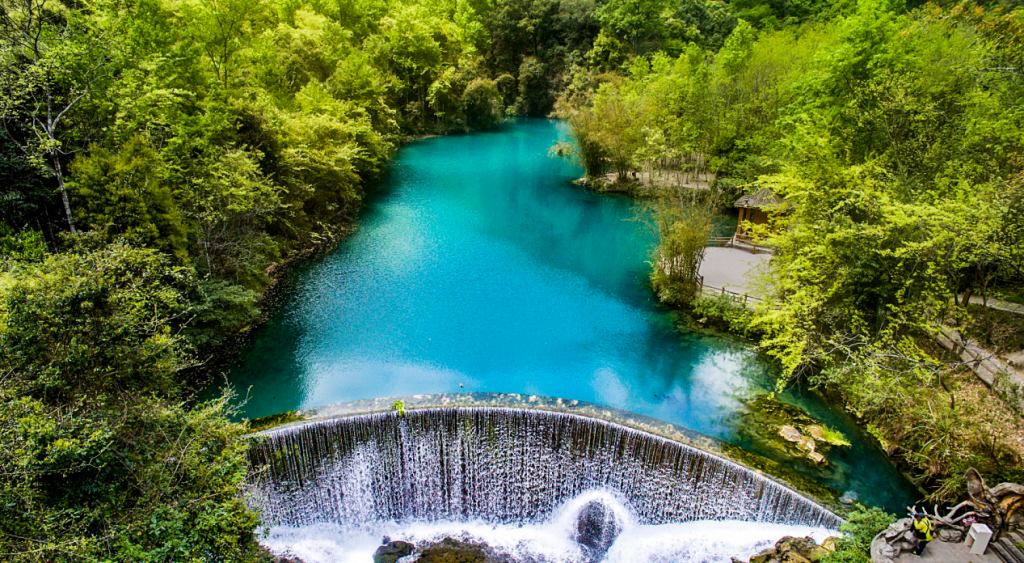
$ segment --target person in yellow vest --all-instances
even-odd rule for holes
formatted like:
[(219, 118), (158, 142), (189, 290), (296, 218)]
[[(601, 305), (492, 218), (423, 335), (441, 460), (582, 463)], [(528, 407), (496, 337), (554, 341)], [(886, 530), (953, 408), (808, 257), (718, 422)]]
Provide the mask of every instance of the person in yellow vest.
[(932, 524), (925, 514), (921, 513), (916, 513), (913, 517), (913, 527), (917, 541), (917, 546), (914, 551), (914, 555), (921, 556), (925, 547), (933, 538), (933, 529)]

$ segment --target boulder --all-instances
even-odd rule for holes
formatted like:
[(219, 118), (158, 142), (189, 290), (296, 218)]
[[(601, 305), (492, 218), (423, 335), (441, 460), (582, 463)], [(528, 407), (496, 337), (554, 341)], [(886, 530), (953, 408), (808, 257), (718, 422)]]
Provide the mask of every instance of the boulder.
[(794, 443), (798, 449), (807, 452), (814, 452), (816, 447), (815, 442), (812, 438), (805, 436), (793, 426), (785, 425), (780, 430), (778, 434), (788, 441)]
[(875, 536), (871, 544), (871, 558), (874, 563), (891, 563), (902, 553), (912, 549), (917, 545), (911, 528), (912, 520), (907, 517), (892, 524), (887, 528)]
[(815, 451), (812, 451), (807, 454), (807, 457), (813, 461), (818, 464), (826, 463), (827, 461), (825, 457), (821, 454)]
[(910, 529), (911, 522), (911, 518), (906, 518), (899, 520), (888, 527), (883, 533), (886, 540), (892, 540), (903, 534)]
[(586, 504), (581, 510), (577, 519), (575, 541), (581, 545), (591, 560), (599, 560), (609, 549), (622, 530), (622, 525), (613, 509), (600, 500), (594, 500)]
[[(399, 559), (413, 553), (414, 545), (408, 542), (402, 541), (388, 541), (385, 544), (380, 546), (373, 555), (373, 559), (374, 563), (394, 563)], [(386, 541), (391, 538), (385, 538)]]
[(779, 435), (788, 441), (796, 443), (800, 442), (804, 436), (794, 426), (785, 425), (780, 428)]
[(421, 551), (418, 561), (422, 563), (489, 563), (488, 555), (483, 546), (468, 542), (458, 541), (451, 538), (446, 538), (440, 542), (425, 548)]
[(824, 430), (821, 426), (816, 425), (812, 425), (805, 428), (805, 430), (815, 441), (822, 442), (829, 442), (826, 438)]
[(826, 557), (831, 551), (821, 546), (817, 546), (811, 550), (806, 556), (812, 563), (816, 563), (820, 561)]
[[(776, 543), (774, 548), (765, 559), (767, 560), (776, 557), (783, 563), (816, 563), (825, 557), (829, 552), (829, 550), (817, 544), (813, 538), (809, 537), (800, 538), (787, 536), (783, 538)], [(751, 558), (751, 563), (760, 563)]]
[(807, 537), (800, 538), (796, 537), (786, 536), (777, 542), (775, 547), (777, 552), (783, 554), (795, 551), (800, 554), (804, 554), (808, 553), (815, 548), (819, 547), (813, 538)]

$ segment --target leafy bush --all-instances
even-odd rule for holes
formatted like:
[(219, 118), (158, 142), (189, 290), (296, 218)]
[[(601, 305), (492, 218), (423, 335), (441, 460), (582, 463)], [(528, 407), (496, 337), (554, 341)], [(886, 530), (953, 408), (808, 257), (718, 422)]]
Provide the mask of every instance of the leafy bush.
[(836, 551), (830, 553), (823, 559), (824, 563), (862, 563), (870, 561), (870, 546), (874, 536), (886, 528), (896, 520), (895, 515), (889, 514), (878, 508), (861, 508), (847, 515), (845, 523), (840, 528), (844, 535), (836, 542)]
[(693, 316), (699, 319), (707, 319), (715, 323), (722, 328), (738, 334), (749, 334), (751, 321), (755, 314), (726, 295), (701, 295), (692, 302)]
[(73, 562), (91, 560), (134, 562), (247, 561), (260, 552), (253, 535), (258, 519), (238, 495), (246, 473), (247, 425), (229, 422), (229, 394), (216, 401), (190, 406), (175, 398), (182, 393), (177, 373), (193, 364), (191, 348), (180, 333), (188, 311), (187, 294), (195, 283), (190, 271), (174, 265), (160, 252), (80, 236), (73, 250), (34, 261), (7, 260), (0, 274), (0, 392), (0, 552), (10, 561)]

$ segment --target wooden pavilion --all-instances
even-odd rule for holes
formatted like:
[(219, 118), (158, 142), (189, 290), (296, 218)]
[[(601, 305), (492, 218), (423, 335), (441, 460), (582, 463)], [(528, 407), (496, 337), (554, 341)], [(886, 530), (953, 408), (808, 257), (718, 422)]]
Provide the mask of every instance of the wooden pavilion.
[(785, 200), (780, 196), (776, 195), (773, 191), (767, 188), (763, 188), (752, 194), (745, 195), (738, 199), (733, 205), (739, 209), (739, 217), (735, 235), (739, 237), (748, 235), (743, 228), (743, 222), (748, 221), (754, 224), (762, 224), (767, 223), (768, 219), (767, 209), (773, 207), (778, 206), (783, 204)]

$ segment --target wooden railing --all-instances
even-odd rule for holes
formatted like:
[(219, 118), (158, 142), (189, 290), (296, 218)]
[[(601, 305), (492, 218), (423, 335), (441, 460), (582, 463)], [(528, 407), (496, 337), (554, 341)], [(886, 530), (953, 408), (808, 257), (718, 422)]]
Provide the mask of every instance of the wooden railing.
[(760, 245), (753, 242), (753, 238), (747, 235), (735, 235), (731, 237), (712, 237), (708, 239), (706, 246), (711, 247), (731, 247), (750, 252), (755, 254), (760, 253), (772, 253), (775, 251), (771, 248), (762, 244)]
[(699, 288), (698, 293), (701, 295), (726, 296), (733, 301), (741, 304), (745, 307), (757, 303), (764, 301), (762, 298), (745, 293), (740, 293), (723, 288), (705, 285), (703, 276), (698, 276), (698, 280)]

